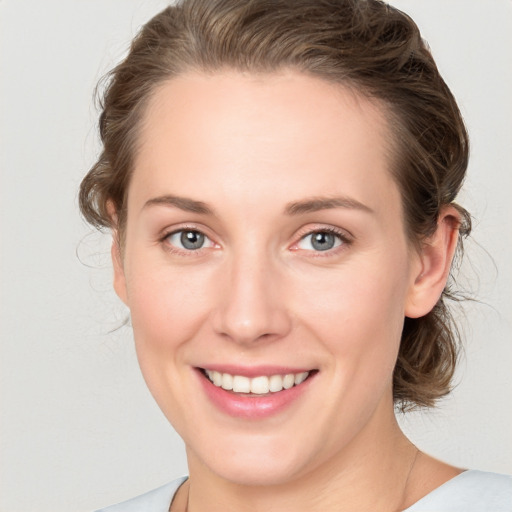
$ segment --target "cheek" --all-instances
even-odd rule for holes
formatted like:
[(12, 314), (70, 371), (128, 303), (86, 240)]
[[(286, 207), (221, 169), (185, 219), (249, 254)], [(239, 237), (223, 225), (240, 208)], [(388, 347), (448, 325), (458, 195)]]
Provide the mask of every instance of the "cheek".
[(304, 286), (300, 301), (303, 312), (300, 316), (305, 320), (309, 330), (315, 332), (334, 356), (338, 365), (344, 367), (344, 372), (356, 373), (363, 367), (374, 370), (382, 376), (392, 373), (400, 341), (404, 317), (404, 309), (407, 286), (407, 280), (402, 269), (407, 268), (407, 261), (388, 257), (388, 261), (384, 258), (375, 258), (378, 264), (360, 261), (346, 266), (323, 277), (318, 274)]
[(191, 336), (199, 321), (206, 312), (207, 305), (206, 298), (208, 294), (207, 289), (209, 281), (205, 275), (169, 267), (163, 267), (149, 263), (143, 266), (135, 263), (130, 269), (127, 280), (128, 296), (136, 342), (151, 346), (156, 350), (166, 350)]
[(144, 262), (143, 266), (134, 260), (128, 268), (127, 277), (128, 296), (137, 357), (141, 371), (148, 388), (165, 415), (178, 431), (182, 431), (190, 412), (180, 398), (189, 394), (187, 387), (187, 347), (190, 340), (198, 337), (198, 333), (203, 327), (208, 314), (207, 291), (209, 280), (192, 272), (187, 272), (167, 266), (160, 267), (154, 262)]
[(156, 262), (140, 262), (133, 260), (127, 269), (127, 279), (128, 299), (137, 355), (142, 372), (150, 390), (161, 406), (165, 407), (162, 401), (172, 400), (171, 396), (164, 396), (165, 390), (178, 389), (181, 385), (181, 371), (184, 367), (185, 349), (187, 342), (194, 338), (203, 327), (208, 314), (208, 285), (210, 281), (205, 275), (161, 265)]

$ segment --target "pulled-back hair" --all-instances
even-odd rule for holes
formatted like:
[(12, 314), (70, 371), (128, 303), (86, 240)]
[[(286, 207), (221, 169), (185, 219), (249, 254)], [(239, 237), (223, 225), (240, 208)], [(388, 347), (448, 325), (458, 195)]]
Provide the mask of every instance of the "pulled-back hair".
[[(99, 126), (103, 149), (97, 161), (82, 182), (80, 193), (80, 208), (87, 221), (99, 228), (115, 228), (122, 236), (126, 219), (126, 201), (144, 110), (155, 89), (165, 81), (188, 71), (212, 73), (225, 69), (263, 73), (291, 69), (348, 87), (378, 102), (387, 118), (393, 146), (390, 170), (401, 192), (405, 226), (409, 241), (418, 248), (435, 231), (441, 208), (453, 204), (460, 214), (459, 250), (464, 236), (470, 233), (470, 216), (454, 202), (465, 175), (468, 159), (468, 137), (458, 108), (414, 22), (402, 12), (378, 0), (183, 0), (159, 13), (144, 26), (132, 43), (128, 56), (107, 77)], [(448, 285), (433, 310), (422, 318), (406, 318), (393, 383), (394, 400), (399, 407), (429, 406), (449, 392), (457, 357), (458, 334), (445, 300), (453, 297)], [(115, 220), (109, 212), (108, 204), (115, 208)]]

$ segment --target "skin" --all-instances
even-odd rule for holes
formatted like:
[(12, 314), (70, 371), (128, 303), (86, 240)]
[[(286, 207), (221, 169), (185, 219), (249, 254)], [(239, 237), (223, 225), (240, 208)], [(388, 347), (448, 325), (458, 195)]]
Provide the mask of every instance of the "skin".
[[(160, 408), (185, 441), (191, 478), (178, 494), (172, 510), (184, 509), (188, 499), (188, 511), (268, 510), (397, 510), (409, 505), (459, 471), (420, 454), (401, 432), (394, 417), (391, 382), (404, 316), (419, 317), (431, 310), (444, 288), (457, 238), (456, 211), (447, 207), (440, 218), (437, 232), (419, 253), (405, 236), (400, 193), (389, 171), (390, 132), (379, 106), (349, 90), (291, 71), (261, 76), (227, 71), (212, 75), (188, 73), (159, 86), (146, 111), (128, 197), (127, 222), (123, 248), (113, 243), (114, 288), (130, 309), (139, 363), (148, 386)], [(319, 370), (301, 397), (279, 414), (256, 420), (232, 417), (218, 410), (201, 390), (195, 368), (214, 364), (281, 365)], [(197, 251), (180, 247), (178, 230), (192, 230), (206, 234), (205, 245)], [(310, 233), (335, 229), (336, 247), (326, 251), (314, 250)], [(163, 201), (168, 195), (204, 202), (209, 212), (189, 211), (190, 203)], [(340, 198), (344, 201), (312, 211), (311, 200)], [(290, 214), (290, 205), (303, 202), (310, 206)]]

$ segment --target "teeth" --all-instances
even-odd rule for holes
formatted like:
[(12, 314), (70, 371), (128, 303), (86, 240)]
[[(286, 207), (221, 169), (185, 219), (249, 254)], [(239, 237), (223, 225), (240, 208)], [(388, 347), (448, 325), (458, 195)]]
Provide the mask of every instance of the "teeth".
[(269, 379), (269, 390), (272, 392), (278, 392), (282, 390), (283, 388), (283, 377), (280, 375), (272, 375)]
[(214, 371), (213, 374), (213, 382), (216, 386), (220, 387), (222, 384), (222, 374), (216, 371)]
[(215, 386), (220, 387), (226, 390), (232, 390), (237, 393), (249, 393), (261, 395), (271, 392), (278, 392), (284, 389), (289, 389), (295, 385), (301, 384), (309, 375), (308, 371), (295, 374), (276, 375), (266, 376), (261, 376), (250, 378), (238, 375), (233, 375), (226, 373), (221, 373), (217, 371), (205, 370), (206, 374)]
[(235, 375), (237, 376), (233, 376), (233, 391), (239, 393), (250, 393), (251, 387), (251, 381), (248, 377)]
[(289, 389), (294, 386), (294, 381), (295, 379), (294, 374), (286, 374), (283, 380), (283, 385), (284, 389)]
[(262, 377), (258, 377), (251, 379), (250, 389), (251, 387), (251, 393), (258, 394), (265, 394), (269, 392), (269, 378), (265, 376), (260, 376)]
[(222, 382), (221, 387), (226, 390), (232, 390), (233, 388), (233, 376), (229, 374), (225, 373), (223, 374), (222, 375)]
[(296, 374), (294, 377), (294, 384), (297, 385), (301, 384), (308, 376), (309, 374), (309, 372), (301, 372), (303, 373)]

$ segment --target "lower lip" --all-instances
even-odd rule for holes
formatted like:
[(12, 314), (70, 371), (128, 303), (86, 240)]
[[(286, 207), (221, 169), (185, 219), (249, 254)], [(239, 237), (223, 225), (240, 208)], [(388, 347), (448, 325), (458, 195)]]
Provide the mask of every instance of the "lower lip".
[(231, 416), (240, 418), (257, 419), (266, 418), (277, 414), (285, 409), (298, 399), (307, 390), (314, 375), (310, 375), (304, 382), (289, 389), (263, 395), (254, 395), (250, 396), (237, 394), (216, 386), (203, 374), (202, 370), (198, 370), (200, 380), (204, 390), (211, 401), (217, 408)]

